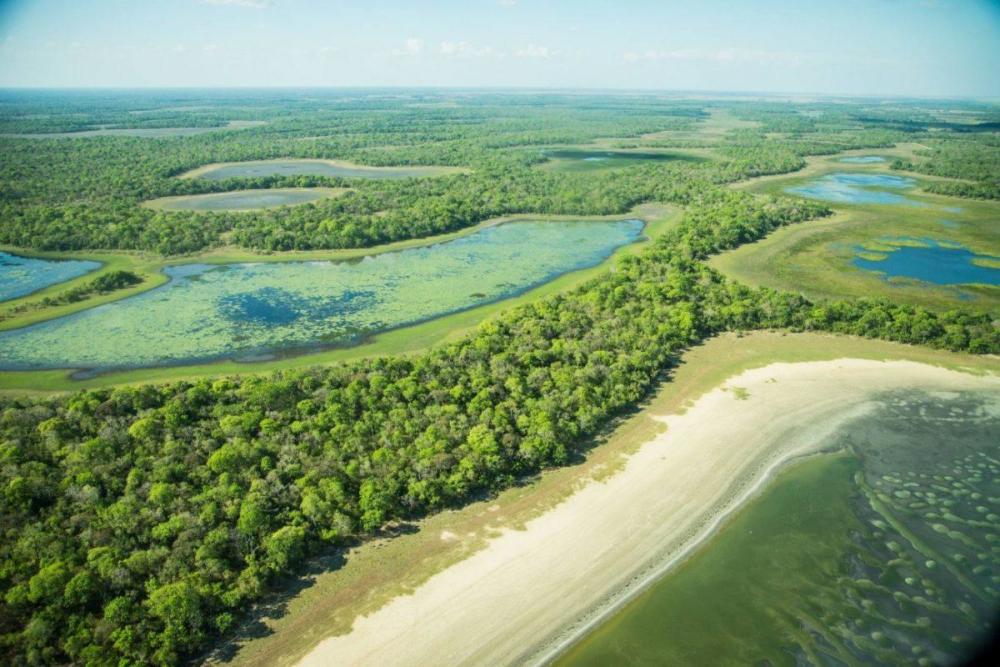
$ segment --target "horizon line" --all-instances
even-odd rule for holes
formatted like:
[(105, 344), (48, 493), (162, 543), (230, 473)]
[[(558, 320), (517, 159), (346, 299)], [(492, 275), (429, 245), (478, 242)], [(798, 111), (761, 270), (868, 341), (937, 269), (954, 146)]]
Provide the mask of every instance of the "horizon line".
[(995, 95), (886, 93), (839, 93), (812, 91), (738, 90), (636, 87), (517, 86), (497, 85), (466, 86), (458, 85), (348, 85), (326, 84), (282, 85), (106, 85), (84, 86), (40, 85), (0, 85), (0, 92), (52, 92), (169, 91), (289, 91), (293, 90), (432, 91), (496, 92), (503, 91), (622, 94), (686, 94), (732, 96), (806, 96), (849, 99), (912, 100), (946, 100), (1000, 103), (1000, 94)]

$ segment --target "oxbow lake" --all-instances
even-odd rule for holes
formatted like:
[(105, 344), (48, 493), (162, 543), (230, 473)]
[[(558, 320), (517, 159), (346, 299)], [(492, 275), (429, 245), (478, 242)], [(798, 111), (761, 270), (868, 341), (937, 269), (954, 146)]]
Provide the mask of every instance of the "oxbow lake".
[(348, 261), (249, 263), (223, 265), (191, 264), (166, 268), (170, 282), (147, 292), (26, 328), (0, 333), (0, 369), (42, 369), (47, 368), (104, 369), (169, 365), (228, 358), (245, 359), (356, 344), (371, 334), (414, 323), (514, 296), (567, 272), (600, 264), (619, 247), (639, 240), (643, 227), (641, 220), (609, 222), (516, 222), (490, 227), (448, 242)]
[(0, 301), (9, 300), (30, 294), (45, 288), (80, 276), (97, 269), (101, 266), (100, 262), (76, 260), (52, 260), (26, 257), (0, 252)]

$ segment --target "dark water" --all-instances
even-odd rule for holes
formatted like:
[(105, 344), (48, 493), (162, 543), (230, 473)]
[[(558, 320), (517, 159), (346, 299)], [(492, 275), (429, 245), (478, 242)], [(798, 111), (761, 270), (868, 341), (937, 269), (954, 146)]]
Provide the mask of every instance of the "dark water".
[(942, 285), (973, 284), (1000, 285), (1000, 269), (974, 264), (973, 260), (992, 259), (999, 260), (978, 255), (965, 248), (945, 247), (933, 241), (927, 240), (928, 247), (901, 246), (885, 254), (885, 259), (874, 261), (856, 256), (853, 261), (854, 265), (865, 270), (882, 273), (889, 277), (905, 277)]
[(762, 496), (744, 509), (689, 561), (672, 572), (562, 657), (557, 665), (949, 665), (963, 660), (990, 636), (1000, 608), (1000, 393), (929, 393), (906, 391), (882, 395), (875, 413), (851, 422), (827, 443), (840, 453), (814, 457), (785, 470)]
[(0, 301), (9, 300), (30, 294), (46, 287), (72, 279), (97, 269), (101, 266), (100, 262), (76, 260), (50, 260), (24, 257), (3, 252), (0, 252)]

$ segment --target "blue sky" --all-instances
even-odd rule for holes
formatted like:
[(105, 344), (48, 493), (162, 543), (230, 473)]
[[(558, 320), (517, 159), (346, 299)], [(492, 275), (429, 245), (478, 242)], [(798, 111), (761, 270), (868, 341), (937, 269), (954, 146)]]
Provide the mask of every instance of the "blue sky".
[(1000, 97), (1000, 0), (743, 0), (362, 0), (0, 0), (0, 86), (430, 86), (610, 88)]

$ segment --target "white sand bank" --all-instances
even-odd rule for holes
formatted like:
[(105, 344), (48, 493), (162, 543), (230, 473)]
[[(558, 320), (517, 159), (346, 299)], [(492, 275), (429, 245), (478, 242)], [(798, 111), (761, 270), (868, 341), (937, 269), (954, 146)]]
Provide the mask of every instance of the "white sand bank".
[(745, 372), (700, 398), (685, 414), (666, 417), (668, 431), (641, 446), (620, 472), (601, 482), (590, 483), (561, 504), (528, 523), (523, 531), (508, 531), (465, 560), (431, 577), (411, 595), (398, 597), (369, 616), (357, 619), (350, 633), (324, 640), (305, 656), (300, 665), (495, 665), (545, 662), (686, 555), (762, 485), (784, 461), (817, 450), (840, 425), (870, 409), (873, 395), (891, 389), (960, 390), (1000, 390), (1000, 377), (977, 377), (914, 362), (845, 360), (773, 365)]

